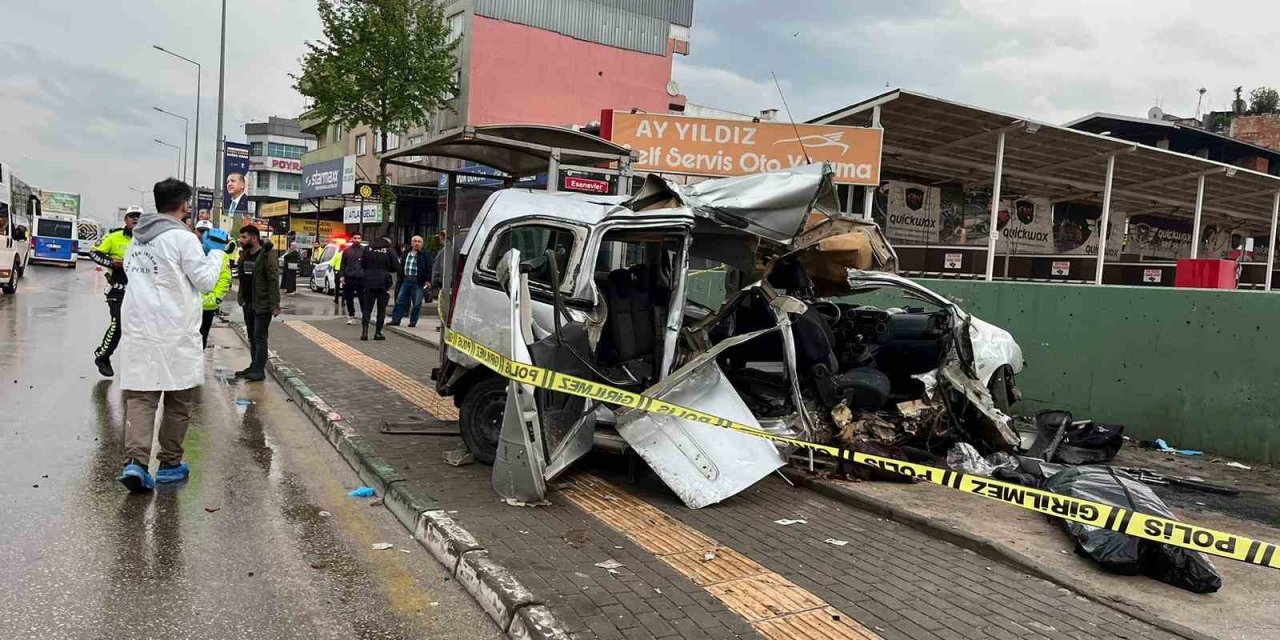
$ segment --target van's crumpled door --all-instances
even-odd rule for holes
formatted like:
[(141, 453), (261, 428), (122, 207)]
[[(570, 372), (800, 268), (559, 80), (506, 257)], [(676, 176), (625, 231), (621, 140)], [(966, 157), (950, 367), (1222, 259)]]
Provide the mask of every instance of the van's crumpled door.
[[(698, 508), (719, 502), (738, 493), (784, 465), (785, 461), (771, 441), (689, 419), (631, 409), (619, 416), (617, 431), (689, 508)], [(720, 351), (776, 330), (773, 328), (742, 335), (722, 342), (674, 372), (660, 383), (645, 391), (646, 395), (759, 428), (759, 423), (721, 370), (714, 358)]]
[[(533, 387), (512, 381), (508, 381), (508, 392), (492, 475), (492, 488), (504, 501), (535, 504), (544, 498), (546, 489), (544, 477), (546, 462), (544, 451), (542, 428)], [(509, 321), (511, 351), (509, 357), (512, 361), (533, 365), (528, 346), (533, 341), (527, 275), (520, 272), (520, 253), (518, 249), (510, 249), (498, 265), (498, 277), (508, 291), (511, 303)]]

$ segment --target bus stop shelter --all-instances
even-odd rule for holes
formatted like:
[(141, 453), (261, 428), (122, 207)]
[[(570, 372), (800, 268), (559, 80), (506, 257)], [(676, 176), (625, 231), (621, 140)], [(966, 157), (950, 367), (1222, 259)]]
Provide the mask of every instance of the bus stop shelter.
[[(1207, 222), (1226, 219), (1269, 236), (1266, 290), (1271, 290), (1280, 202), (1280, 177), (1158, 148), (975, 107), (914, 92), (898, 89), (819, 117), (812, 123), (884, 128), (883, 170), (937, 182), (988, 180), (992, 186), (990, 229), (995, 229), (1002, 189), (1040, 194), (1056, 202), (1092, 202), (1101, 204), (1101, 229), (1106, 229), (1112, 210), (1190, 218), (1192, 223), (1191, 258), (1198, 257), (1201, 230)], [(998, 233), (991, 232), (987, 245), (985, 279), (993, 279)], [(1101, 283), (1106, 251), (1098, 250), (1094, 283)]]
[[(520, 178), (547, 173), (547, 191), (558, 191), (560, 171), (571, 170), (617, 177), (617, 188), (622, 195), (630, 194), (633, 152), (602, 138), (569, 128), (529, 124), (504, 124), (483, 126), (468, 126), (380, 156), (388, 164), (436, 172), (446, 177), (447, 208), (445, 212), (445, 274), (454, 274), (457, 238), (461, 230), (457, 214), (457, 189), (459, 176), (471, 176), (489, 180), (495, 176), (447, 166), (438, 160), (445, 159), (487, 166), (502, 172), (504, 186), (509, 187)], [(441, 278), (443, 302), (446, 309), (452, 301), (453, 277)]]

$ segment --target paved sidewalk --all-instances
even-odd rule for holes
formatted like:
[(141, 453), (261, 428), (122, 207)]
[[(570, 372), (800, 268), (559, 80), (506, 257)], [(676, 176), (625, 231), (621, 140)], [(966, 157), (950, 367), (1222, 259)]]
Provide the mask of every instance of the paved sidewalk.
[[(461, 446), (457, 436), (395, 436), (378, 433), (380, 423), (428, 417), (432, 411), (450, 419), (451, 403), (434, 397), (428, 375), (436, 363), (436, 350), (393, 332), (385, 342), (358, 342), (358, 331), (336, 319), (283, 325), (271, 335), (274, 351), (302, 372), (308, 384), (406, 481), (398, 484), (425, 505), (445, 510), (483, 543), (494, 560), (512, 570), (577, 638), (860, 637), (907, 638), (1166, 638), (1174, 636), (1051, 583), (917, 531), (772, 477), (722, 504), (698, 510), (687, 509), (655, 478), (645, 473), (633, 483), (625, 475), (623, 458), (599, 455), (579, 465), (578, 474), (560, 480), (546, 507), (520, 508), (500, 504), (490, 487), (489, 468), (478, 464), (455, 469), (441, 462), (444, 451)], [(782, 517), (807, 520), (787, 527), (773, 523)], [(611, 571), (596, 565), (610, 559), (623, 565)], [(827, 539), (849, 541), (839, 547)]]

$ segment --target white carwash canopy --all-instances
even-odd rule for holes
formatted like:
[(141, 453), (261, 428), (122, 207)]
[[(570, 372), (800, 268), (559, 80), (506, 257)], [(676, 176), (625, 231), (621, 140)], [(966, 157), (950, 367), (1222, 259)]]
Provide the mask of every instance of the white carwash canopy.
[[(1155, 213), (1193, 219), (1192, 257), (1199, 253), (1199, 236), (1205, 220), (1231, 219), (1255, 231), (1270, 230), (1270, 247), (1275, 247), (1277, 215), (1280, 210), (1280, 177), (1145, 145), (1063, 127), (898, 89), (819, 117), (812, 123), (857, 126), (879, 126), (885, 130), (882, 170), (944, 181), (993, 180), (997, 195), (1003, 188), (1045, 196), (1055, 201), (1101, 202), (1104, 223), (1114, 208), (1134, 213)], [(992, 279), (995, 254), (994, 239), (989, 244), (987, 279)], [(1096, 281), (1100, 284), (1104, 257), (1099, 254)], [(1268, 258), (1268, 275), (1274, 267), (1274, 249)]]

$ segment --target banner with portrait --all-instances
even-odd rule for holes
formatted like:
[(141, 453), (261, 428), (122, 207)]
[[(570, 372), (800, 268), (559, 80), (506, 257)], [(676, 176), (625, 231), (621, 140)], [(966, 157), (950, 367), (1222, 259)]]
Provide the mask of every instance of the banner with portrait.
[(250, 166), (250, 144), (230, 142), (224, 142), (223, 176), (225, 181), (222, 202), (223, 210), (227, 216), (242, 216), (252, 213), (254, 209), (250, 200), (247, 186)]

